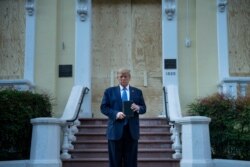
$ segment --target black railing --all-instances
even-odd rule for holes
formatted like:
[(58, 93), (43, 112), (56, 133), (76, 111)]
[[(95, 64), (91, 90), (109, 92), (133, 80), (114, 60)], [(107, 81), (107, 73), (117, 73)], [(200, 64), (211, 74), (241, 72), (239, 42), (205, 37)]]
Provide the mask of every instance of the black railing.
[(79, 103), (77, 112), (73, 118), (69, 120), (65, 121), (67, 122), (71, 123), (70, 122), (72, 123), (77, 120), (78, 117), (81, 110), (81, 108), (85, 95), (89, 92), (89, 88), (87, 87), (86, 86), (83, 90), (83, 92), (81, 96), (80, 102)]
[(166, 95), (167, 97), (167, 93), (164, 86), (163, 88), (163, 92), (164, 100), (165, 112), (167, 121), (170, 122), (170, 120), (168, 112), (168, 108), (167, 104), (168, 104), (167, 98)]
[(167, 122), (168, 122), (172, 125), (174, 125), (175, 121), (171, 121), (169, 115), (170, 115), (168, 110), (168, 106), (167, 93), (165, 87), (163, 87), (163, 91), (164, 101), (165, 110), (166, 118)]

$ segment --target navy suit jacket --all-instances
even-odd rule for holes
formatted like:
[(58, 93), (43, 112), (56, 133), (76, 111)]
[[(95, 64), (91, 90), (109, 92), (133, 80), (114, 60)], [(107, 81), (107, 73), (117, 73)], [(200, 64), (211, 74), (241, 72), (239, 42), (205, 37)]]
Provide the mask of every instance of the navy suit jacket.
[[(102, 113), (108, 117), (108, 121), (107, 136), (108, 140), (119, 140), (122, 136), (123, 133), (124, 119), (122, 120), (116, 119), (116, 117), (117, 113), (122, 111), (122, 101), (121, 97), (120, 88), (119, 86), (114, 86), (116, 87), (111, 87), (105, 90), (101, 104), (100, 108)], [(138, 113), (134, 111), (134, 117), (129, 118), (128, 121), (131, 135), (134, 140), (138, 140), (139, 138), (139, 114), (144, 114), (146, 111), (146, 107), (143, 96), (142, 91), (139, 89), (131, 86), (129, 87), (130, 95), (130, 100), (134, 102), (136, 104), (140, 106), (140, 109)]]

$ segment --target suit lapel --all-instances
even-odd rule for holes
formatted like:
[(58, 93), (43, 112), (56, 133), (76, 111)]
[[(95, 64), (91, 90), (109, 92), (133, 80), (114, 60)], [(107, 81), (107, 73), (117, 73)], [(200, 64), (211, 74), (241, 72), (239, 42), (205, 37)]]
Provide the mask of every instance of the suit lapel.
[(122, 102), (121, 96), (120, 89), (119, 85), (118, 85), (115, 90), (115, 96)]
[(135, 100), (132, 98), (136, 96), (134, 96), (135, 92), (135, 89), (134, 88), (130, 86), (130, 90), (129, 88), (130, 94), (130, 100), (133, 101)]

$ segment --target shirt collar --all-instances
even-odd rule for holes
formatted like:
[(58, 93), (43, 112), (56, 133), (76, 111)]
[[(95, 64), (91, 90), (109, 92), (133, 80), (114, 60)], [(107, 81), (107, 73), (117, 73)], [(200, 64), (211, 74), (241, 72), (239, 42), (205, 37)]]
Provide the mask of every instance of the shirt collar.
[[(121, 85), (119, 85), (121, 91), (122, 89), (123, 91), (123, 86)], [(126, 90), (129, 90), (129, 85), (127, 85), (126, 88)]]

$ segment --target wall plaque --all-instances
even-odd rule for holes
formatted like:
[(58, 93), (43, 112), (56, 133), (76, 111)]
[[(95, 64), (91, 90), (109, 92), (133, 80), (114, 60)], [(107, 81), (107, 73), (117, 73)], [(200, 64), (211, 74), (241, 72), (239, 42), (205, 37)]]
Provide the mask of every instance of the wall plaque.
[(72, 65), (59, 65), (59, 77), (72, 77)]
[(164, 59), (164, 69), (176, 69), (177, 68), (176, 59)]

